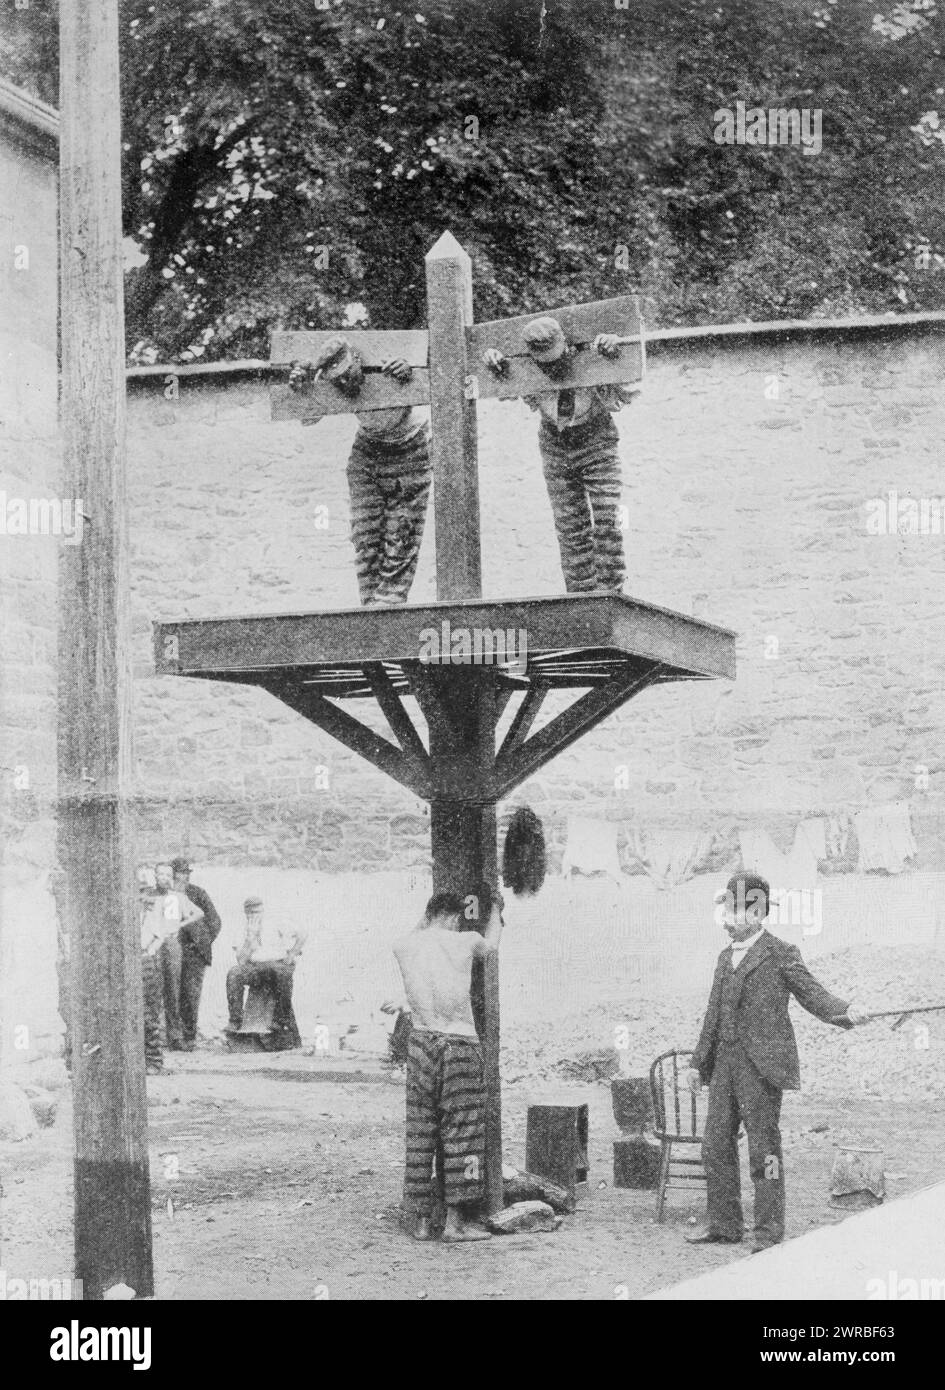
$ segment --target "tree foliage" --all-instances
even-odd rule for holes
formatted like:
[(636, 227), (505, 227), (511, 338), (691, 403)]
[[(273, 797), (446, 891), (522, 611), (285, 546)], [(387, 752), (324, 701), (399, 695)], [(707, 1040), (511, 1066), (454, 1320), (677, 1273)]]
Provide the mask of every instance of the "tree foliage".
[[(632, 0), (625, 10), (613, 0), (414, 0), (415, 10), (376, 0), (121, 0), (125, 231), (142, 262), (127, 272), (128, 345), (134, 360), (265, 356), (273, 327), (336, 326), (361, 316), (374, 325), (413, 327), (424, 319), (423, 256), (443, 229), (449, 227), (473, 254), (478, 319), (639, 289), (650, 324), (807, 317), (937, 307), (945, 305), (945, 240), (938, 217), (945, 171), (945, 65), (937, 0)], [(3, 9), (0, 71), (55, 101), (55, 0), (31, 0), (28, 10)], [(822, 110), (822, 150), (715, 143), (715, 112), (738, 103)]]

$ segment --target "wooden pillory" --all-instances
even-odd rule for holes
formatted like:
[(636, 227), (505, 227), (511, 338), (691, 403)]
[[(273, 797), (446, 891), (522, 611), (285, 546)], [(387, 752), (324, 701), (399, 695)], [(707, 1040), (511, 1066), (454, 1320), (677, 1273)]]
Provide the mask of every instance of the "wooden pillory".
[[(477, 325), (472, 322), (471, 260), (451, 235), (445, 232), (426, 257), (428, 332), (351, 332), (344, 335), (362, 349), (368, 369), (356, 401), (322, 379), (297, 392), (282, 384), (273, 389), (272, 418), (310, 420), (326, 415), (430, 402), (432, 422), (437, 603), (270, 616), (155, 623), (156, 672), (260, 686), (430, 804), (433, 888), (469, 896), (483, 880), (497, 887), (497, 803), (632, 697), (652, 685), (679, 680), (734, 677), (734, 637), (729, 631), (614, 594), (483, 600), (481, 578), (476, 399), (524, 396), (569, 387), (640, 380), (644, 369), (644, 345), (636, 302), (627, 297), (553, 311), (571, 344), (578, 346), (567, 375), (552, 382), (524, 352), (520, 331), (536, 315)], [(486, 1199), (491, 1214), (502, 1208), (502, 1178), (498, 964), (494, 955), (473, 984), (473, 1005), (484, 1048), (486, 1099)], [(523, 660), (470, 659), (467, 647), (456, 662), (453, 646), (431, 662), (426, 634), (448, 622), (451, 634), (525, 632), (527, 655)], [(274, 334), (271, 358), (279, 365), (313, 357), (330, 333)], [(383, 714), (393, 737), (383, 737), (346, 710), (345, 702), (372, 699)], [(545, 700), (553, 690), (580, 691), (573, 703), (534, 729)], [(404, 385), (370, 366), (398, 355), (415, 369)], [(613, 361), (588, 348), (600, 332), (616, 333), (624, 343)], [(497, 347), (512, 360), (504, 376), (493, 375), (480, 365), (482, 352)], [(413, 718), (404, 698), (415, 701), (428, 735)]]

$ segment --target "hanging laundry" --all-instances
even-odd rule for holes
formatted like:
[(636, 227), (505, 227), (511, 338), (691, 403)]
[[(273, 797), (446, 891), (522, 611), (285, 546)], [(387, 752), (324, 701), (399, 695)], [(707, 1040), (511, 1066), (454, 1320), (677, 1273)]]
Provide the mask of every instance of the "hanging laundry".
[(623, 879), (617, 847), (618, 822), (603, 822), (576, 817), (568, 819), (566, 845), (563, 856), (562, 873), (565, 877), (576, 871), (584, 874), (605, 873), (619, 880)]
[(908, 859), (915, 859), (917, 848), (911, 829), (908, 802), (901, 801), (881, 807), (871, 808), (857, 813), (853, 819), (859, 843), (858, 869), (862, 872), (883, 870), (891, 874), (902, 873)]
[(819, 861), (826, 858), (826, 828), (824, 820), (811, 819), (796, 826), (793, 848), (785, 858), (785, 880), (780, 886), (789, 891), (816, 888), (817, 884)]
[(630, 832), (630, 843), (632, 852), (649, 878), (661, 889), (667, 889), (688, 881), (698, 873), (707, 871), (716, 838), (713, 832), (699, 830), (645, 831), (636, 825)]
[(850, 818), (844, 814), (828, 817), (826, 837), (827, 845), (827, 859), (838, 859), (843, 858), (846, 852), (850, 834)]
[(828, 854), (827, 847), (827, 821), (825, 817), (807, 819), (799, 824), (795, 840), (796, 845), (799, 837), (803, 838), (814, 857), (819, 861), (826, 859)]
[(739, 832), (743, 867), (747, 870), (759, 873), (766, 878), (772, 887), (786, 885), (789, 875), (789, 866), (787, 858), (777, 847), (766, 830), (758, 826), (742, 827)]

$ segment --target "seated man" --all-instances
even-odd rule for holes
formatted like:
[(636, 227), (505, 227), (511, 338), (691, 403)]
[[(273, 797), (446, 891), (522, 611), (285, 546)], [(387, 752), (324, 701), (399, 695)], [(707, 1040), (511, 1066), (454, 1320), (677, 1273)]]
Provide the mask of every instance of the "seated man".
[(294, 970), (305, 940), (305, 932), (299, 929), (291, 931), (265, 924), (262, 899), (250, 896), (244, 903), (246, 918), (246, 936), (237, 953), (238, 964), (228, 971), (226, 986), (229, 1017), (227, 1032), (238, 1032), (242, 1025), (245, 989), (255, 984), (268, 985), (277, 997), (272, 1027), (276, 1030), (297, 1032), (292, 1007), (292, 985)]

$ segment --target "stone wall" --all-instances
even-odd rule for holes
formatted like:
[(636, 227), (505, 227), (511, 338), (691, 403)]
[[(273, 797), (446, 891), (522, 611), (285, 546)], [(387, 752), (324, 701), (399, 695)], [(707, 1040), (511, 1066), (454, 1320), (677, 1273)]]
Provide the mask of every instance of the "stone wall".
[[(0, 1060), (42, 1048), (59, 1030), (55, 990), (56, 918), (49, 882), (55, 847), (54, 806), (56, 771), (56, 589), (60, 535), (19, 533), (20, 504), (58, 499), (57, 391), (57, 193), (55, 148), (41, 149), (33, 139), (18, 139), (5, 122), (0, 128), (0, 185), (6, 194), (0, 217), (0, 362), (0, 760)], [(44, 516), (53, 514), (35, 511), (40, 527)]]
[[(945, 868), (939, 825), (945, 792), (945, 534), (875, 534), (876, 499), (941, 496), (945, 344), (938, 321), (848, 328), (670, 333), (653, 340), (645, 395), (620, 415), (631, 594), (730, 627), (738, 633), (738, 680), (653, 688), (626, 706), (515, 794), (542, 813), (558, 857), (569, 813), (618, 822), (624, 867), (633, 868), (626, 831), (717, 835), (720, 858), (741, 826), (761, 826), (786, 848), (799, 821), (907, 799), (924, 871)], [(200, 859), (342, 872), (357, 867), (410, 868), (428, 858), (422, 805), (259, 691), (149, 675), (151, 620), (346, 607), (356, 603), (344, 470), (354, 420), (334, 416), (313, 427), (270, 423), (265, 370), (180, 377), (178, 397), (161, 372), (131, 377), (129, 411), (142, 843), (147, 853), (182, 845)], [(537, 449), (535, 419), (523, 404), (487, 402), (479, 410), (485, 596), (554, 594), (563, 587)], [(432, 508), (412, 600), (434, 598)]]

